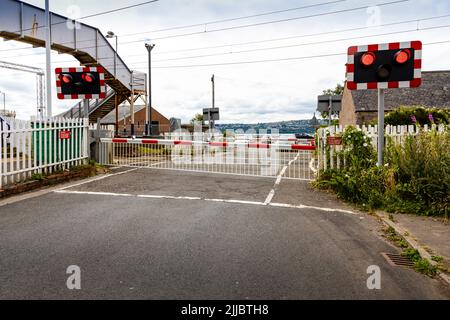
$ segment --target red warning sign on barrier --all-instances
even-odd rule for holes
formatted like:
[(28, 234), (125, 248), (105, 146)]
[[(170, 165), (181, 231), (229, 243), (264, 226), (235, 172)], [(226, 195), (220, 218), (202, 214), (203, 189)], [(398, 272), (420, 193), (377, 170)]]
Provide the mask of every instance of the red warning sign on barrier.
[(66, 130), (62, 130), (61, 132), (60, 130), (59, 136), (61, 140), (66, 140), (71, 138), (71, 131)]
[(328, 137), (327, 140), (327, 144), (330, 145), (342, 145), (342, 137)]

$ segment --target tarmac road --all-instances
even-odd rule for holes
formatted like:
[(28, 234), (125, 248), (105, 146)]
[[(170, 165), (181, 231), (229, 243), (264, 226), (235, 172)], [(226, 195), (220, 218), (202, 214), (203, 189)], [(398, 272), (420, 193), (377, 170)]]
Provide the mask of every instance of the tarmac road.
[[(380, 225), (369, 216), (353, 211), (330, 196), (314, 192), (302, 181), (283, 180), (270, 204), (264, 205), (276, 179), (193, 173), (147, 169), (139, 169), (61, 190), (6, 203), (0, 201), (0, 299), (282, 299), (450, 299), (449, 288), (439, 281), (421, 275), (410, 269), (390, 266), (380, 252), (398, 252), (395, 248), (383, 240), (378, 233)], [(369, 290), (366, 285), (367, 267), (374, 264), (381, 268), (381, 290)], [(66, 268), (74, 264), (81, 268), (81, 290), (68, 290)]]

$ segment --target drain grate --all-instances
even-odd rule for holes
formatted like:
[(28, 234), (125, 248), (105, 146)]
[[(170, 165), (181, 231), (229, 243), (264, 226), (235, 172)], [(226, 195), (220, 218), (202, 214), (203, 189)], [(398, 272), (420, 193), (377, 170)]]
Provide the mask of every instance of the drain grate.
[(414, 266), (414, 264), (409, 258), (405, 257), (400, 254), (384, 253), (382, 253), (382, 255), (388, 262), (390, 264), (393, 266), (397, 266), (412, 267)]

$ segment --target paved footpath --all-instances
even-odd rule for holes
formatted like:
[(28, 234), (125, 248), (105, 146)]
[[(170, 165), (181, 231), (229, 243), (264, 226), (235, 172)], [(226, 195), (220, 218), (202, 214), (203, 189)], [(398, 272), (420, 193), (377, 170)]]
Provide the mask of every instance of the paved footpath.
[[(275, 179), (143, 169), (93, 179), (90, 183), (79, 183), (0, 202), (0, 299), (24, 298), (41, 299), (121, 299), (404, 299), (450, 299), (450, 291), (444, 284), (405, 268), (390, 266), (380, 253), (399, 251), (383, 240), (378, 233), (381, 226), (375, 219), (346, 207), (332, 196), (312, 191), (306, 182), (286, 180), (275, 186)], [(66, 286), (66, 270), (71, 264), (81, 267), (81, 290), (68, 290)], [(381, 290), (368, 290), (366, 269), (374, 264), (381, 268)]]

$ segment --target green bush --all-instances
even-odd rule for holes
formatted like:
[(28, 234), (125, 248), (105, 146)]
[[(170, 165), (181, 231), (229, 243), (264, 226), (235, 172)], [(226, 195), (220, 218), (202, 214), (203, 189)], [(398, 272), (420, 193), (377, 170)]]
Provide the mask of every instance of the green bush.
[(407, 211), (411, 212), (411, 205), (417, 209), (412, 212), (428, 215), (445, 215), (448, 213), (450, 201), (450, 132), (441, 133), (434, 130), (429, 132), (423, 132), (416, 136), (407, 136), (402, 145), (396, 144), (389, 140), (386, 155), (386, 161), (392, 166), (394, 166), (397, 172), (397, 180), (396, 191), (403, 203), (403, 207), (397, 203), (397, 211)]
[(406, 107), (404, 106), (390, 112), (386, 115), (385, 122), (386, 124), (395, 126), (400, 125), (412, 125), (416, 124), (420, 125), (445, 124), (450, 124), (450, 111), (442, 109), (432, 108), (427, 108), (419, 106)]
[(377, 209), (383, 209), (389, 212), (396, 212), (413, 213), (421, 215), (432, 215), (448, 217), (448, 213), (450, 205), (450, 131), (440, 132), (433, 130), (429, 132), (422, 132), (415, 136), (407, 136), (402, 144), (395, 144), (389, 138), (385, 154), (385, 167), (376, 167), (376, 153), (369, 139), (360, 131), (348, 126), (343, 135), (343, 148), (342, 155), (346, 160), (345, 169), (337, 170), (329, 170), (322, 172), (315, 185), (320, 188), (331, 189), (341, 198), (370, 210)]

